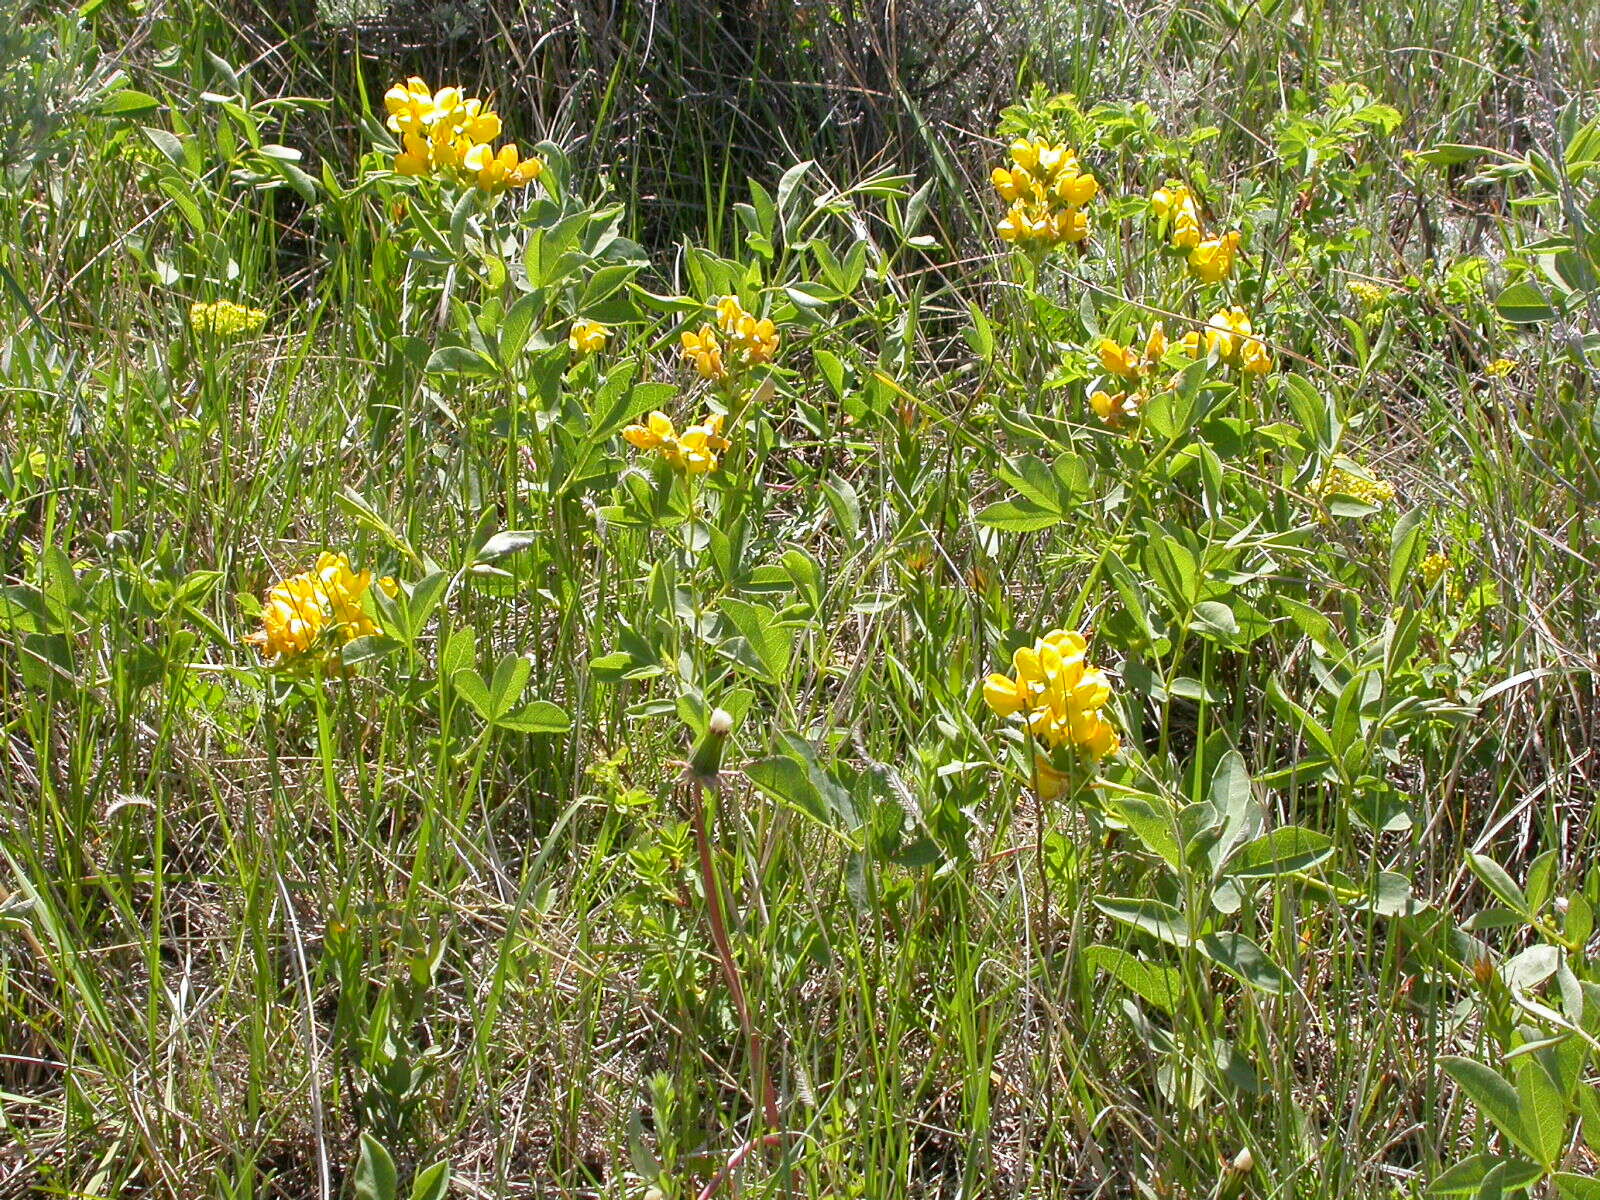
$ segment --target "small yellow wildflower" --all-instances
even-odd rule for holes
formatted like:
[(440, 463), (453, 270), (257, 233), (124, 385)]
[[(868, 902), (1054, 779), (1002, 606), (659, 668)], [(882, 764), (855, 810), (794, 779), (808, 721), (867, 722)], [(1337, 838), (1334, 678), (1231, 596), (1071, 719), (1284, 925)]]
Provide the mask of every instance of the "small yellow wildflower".
[(1232, 231), (1220, 237), (1201, 240), (1191, 251), (1188, 260), (1190, 273), (1204, 283), (1217, 283), (1227, 278), (1232, 271), (1240, 239), (1239, 231)]
[(1517, 361), (1506, 357), (1499, 357), (1485, 366), (1485, 374), (1493, 378), (1504, 378), (1516, 369), (1518, 365)]
[(384, 96), (388, 128), (400, 137), (401, 148), (393, 160), (394, 172), (412, 178), (436, 174), (446, 180), (473, 186), (491, 194), (528, 185), (541, 175), (544, 164), (534, 156), (524, 159), (514, 142), (496, 148), (492, 142), (502, 134), (502, 119), (479, 98), (466, 96), (459, 87), (447, 86), (433, 92), (422, 79), (414, 77), (389, 89)]
[(1452, 565), (1449, 556), (1441, 551), (1435, 551), (1424, 558), (1419, 565), (1419, 571), (1424, 588), (1432, 588), (1446, 573)]
[(1314, 490), (1319, 499), (1331, 494), (1342, 494), (1367, 504), (1380, 507), (1396, 498), (1396, 490), (1392, 482), (1379, 478), (1369, 478), (1342, 467), (1328, 468)]
[(233, 340), (257, 334), (265, 325), (268, 316), (262, 310), (244, 306), (228, 300), (220, 300), (212, 303), (197, 302), (191, 305), (189, 312), (190, 326), (199, 334), (212, 336), (224, 340)]
[(680, 435), (666, 414), (654, 410), (643, 424), (633, 424), (624, 428), (623, 437), (632, 445), (641, 450), (655, 450), (672, 467), (690, 474), (701, 474), (716, 470), (718, 465), (718, 454), (727, 450), (731, 443), (722, 435), (724, 420), (723, 414), (711, 414), (702, 423), (688, 427)]
[(1172, 246), (1181, 250), (1193, 250), (1201, 244), (1203, 234), (1196, 200), (1190, 188), (1170, 180), (1167, 185), (1153, 193), (1151, 197), (1152, 208), (1158, 218), (1168, 222), (1168, 235)]
[(610, 335), (609, 329), (601, 323), (587, 319), (580, 319), (573, 322), (569, 334), (569, 348), (573, 353), (586, 354), (600, 351), (604, 348)]
[(1114, 429), (1138, 420), (1145, 399), (1142, 393), (1134, 391), (1111, 394), (1098, 388), (1089, 397), (1090, 407), (1103, 422)]
[(1392, 294), (1388, 290), (1369, 282), (1361, 280), (1350, 280), (1347, 284), (1348, 291), (1366, 308), (1377, 308), (1386, 303)]
[[(1204, 332), (1205, 350), (1227, 364), (1239, 367), (1247, 373), (1257, 374), (1269, 372), (1273, 363), (1264, 342), (1253, 335), (1253, 326), (1247, 313), (1239, 306), (1230, 306), (1212, 315)], [(1199, 338), (1192, 333), (1185, 336), (1183, 343), (1193, 356), (1198, 357)]]
[(1124, 346), (1109, 338), (1101, 338), (1096, 347), (1096, 356), (1102, 368), (1111, 374), (1124, 378), (1136, 378), (1140, 372), (1140, 362), (1134, 351), (1129, 347)]
[[(314, 569), (284, 579), (268, 590), (262, 609), (263, 628), (244, 640), (258, 648), (264, 657), (280, 665), (297, 658), (322, 645), (333, 651), (326, 665), (336, 665), (338, 649), (355, 638), (377, 634), (379, 630), (360, 602), (373, 581), (369, 571), (353, 572), (345, 555), (321, 552)], [(397, 587), (391, 578), (379, 582), (392, 595)]]
[(1120, 744), (1117, 733), (1101, 713), (1111, 694), (1109, 680), (1103, 671), (1086, 663), (1086, 641), (1080, 633), (1054, 630), (1027, 647), (1020, 647), (1013, 656), (1011, 674), (990, 674), (983, 683), (984, 698), (991, 710), (1001, 717), (1019, 716), (1032, 735), (1050, 749), (1075, 748), (1094, 760), (1116, 752)]
[(543, 171), (543, 163), (535, 156), (522, 161), (517, 145), (508, 142), (496, 151), (488, 144), (476, 144), (465, 154), (462, 165), (473, 177), (474, 184), (482, 191), (492, 193), (525, 186), (539, 177)]
[(1074, 149), (1040, 140), (1020, 139), (1010, 146), (1011, 167), (994, 167), (990, 178), (998, 196), (1009, 208), (995, 228), (1002, 240), (1032, 248), (1047, 249), (1060, 244), (1081, 242), (1088, 237), (1088, 221), (1083, 209), (1098, 193), (1099, 185), (1094, 176), (1082, 170)]
[(757, 318), (745, 310), (735, 296), (729, 295), (716, 304), (716, 329), (729, 338), (731, 349), (752, 364), (770, 362), (776, 354), (779, 337), (776, 326), (770, 318)]
[(684, 331), (681, 335), (680, 355), (687, 361), (692, 362), (700, 377), (714, 381), (725, 379), (727, 373), (718, 341), (715, 332), (710, 325), (702, 325), (697, 332)]

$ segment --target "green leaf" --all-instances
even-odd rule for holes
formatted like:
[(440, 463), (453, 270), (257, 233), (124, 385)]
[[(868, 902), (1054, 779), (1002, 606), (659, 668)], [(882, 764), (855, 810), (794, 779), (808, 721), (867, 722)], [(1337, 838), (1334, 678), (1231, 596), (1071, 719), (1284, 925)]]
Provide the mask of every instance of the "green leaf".
[(793, 630), (778, 624), (776, 612), (765, 606), (729, 598), (720, 602), (720, 610), (731, 622), (748, 645), (761, 669), (761, 673), (767, 682), (781, 684), (788, 670), (793, 644)]
[(1513, 324), (1530, 324), (1552, 319), (1558, 314), (1548, 300), (1544, 289), (1529, 280), (1523, 280), (1502, 290), (1496, 301), (1496, 309), (1502, 318)]
[(1293, 992), (1293, 981), (1286, 971), (1251, 939), (1241, 934), (1230, 932), (1219, 932), (1205, 935), (1198, 940), (1197, 945), (1208, 958), (1250, 986), (1278, 996)]
[(414, 1178), (411, 1193), (411, 1200), (445, 1200), (449, 1190), (451, 1171), (448, 1161), (441, 1161), (418, 1171)]
[(1123, 949), (1106, 945), (1092, 945), (1085, 950), (1083, 957), (1085, 965), (1090, 971), (1102, 970), (1145, 1001), (1169, 1013), (1176, 1011), (1183, 998), (1181, 974), (1176, 968), (1140, 959)]
[(1568, 1172), (1557, 1172), (1552, 1177), (1563, 1200), (1600, 1200), (1600, 1178), (1592, 1176), (1584, 1176)]
[(1272, 877), (1305, 871), (1329, 858), (1333, 852), (1333, 844), (1330, 838), (1321, 833), (1298, 826), (1284, 826), (1242, 845), (1225, 864), (1224, 873), (1235, 877), (1252, 878)]
[(1442, 1068), (1460, 1086), (1481, 1112), (1493, 1122), (1506, 1137), (1531, 1157), (1537, 1159), (1541, 1157), (1538, 1149), (1530, 1138), (1524, 1124), (1518, 1094), (1506, 1080), (1490, 1067), (1467, 1058), (1456, 1056), (1442, 1056), (1439, 1061)]
[(987, 506), (976, 514), (977, 521), (986, 526), (1008, 532), (1032, 532), (1052, 527), (1063, 520), (1059, 511), (1042, 507), (1027, 499), (1018, 499), (998, 502)]
[(455, 630), (439, 651), (438, 672), (441, 678), (453, 680), (457, 672), (471, 668), (475, 665), (476, 635), (472, 625), (463, 625)]
[(1192, 939), (1186, 920), (1176, 908), (1161, 901), (1133, 898), (1099, 897), (1094, 900), (1095, 906), (1106, 915), (1151, 935), (1161, 941), (1176, 947), (1190, 946)]
[(1513, 1190), (1526, 1186), (1543, 1173), (1536, 1165), (1525, 1160), (1480, 1153), (1457, 1162), (1443, 1172), (1428, 1186), (1427, 1195), (1442, 1196), (1476, 1194), (1491, 1171), (1500, 1169), (1502, 1186)]
[(1530, 916), (1527, 900), (1522, 890), (1498, 863), (1483, 854), (1468, 853), (1468, 865), (1474, 875), (1507, 907), (1522, 916)]
[(104, 101), (100, 107), (101, 116), (142, 116), (160, 108), (160, 100), (143, 92), (128, 88), (116, 92)]
[(497, 663), (489, 688), (490, 698), (490, 719), (496, 721), (510, 712), (520, 699), (526, 687), (531, 671), (531, 660), (524, 656), (507, 652)]
[(1424, 544), (1422, 520), (1423, 512), (1422, 508), (1412, 508), (1397, 519), (1392, 533), (1389, 563), (1389, 593), (1391, 601), (1396, 600), (1414, 570)]
[(535, 700), (512, 712), (499, 718), (496, 722), (500, 727), (520, 732), (533, 733), (558, 734), (567, 732), (571, 726), (570, 716), (559, 706), (549, 701)]
[(1175, 827), (1175, 817), (1168, 803), (1156, 796), (1118, 796), (1107, 804), (1113, 815), (1121, 819), (1146, 847), (1158, 855), (1175, 871), (1181, 868), (1182, 856)]
[(479, 673), (471, 667), (457, 669), (450, 677), (451, 684), (459, 695), (466, 700), (479, 715), (487, 721), (492, 721), (494, 708), (489, 688)]
[(500, 368), (496, 363), (478, 351), (466, 346), (443, 346), (434, 351), (427, 362), (425, 369), (429, 373), (462, 375), (470, 377), (495, 378), (500, 375)]
[(353, 1178), (354, 1192), (358, 1200), (396, 1200), (398, 1183), (396, 1167), (390, 1154), (369, 1132), (363, 1131), (360, 1138), (361, 1147)]
[(1523, 1125), (1527, 1132), (1534, 1158), (1549, 1171), (1556, 1166), (1565, 1147), (1567, 1127), (1567, 1113), (1564, 1098), (1542, 1064), (1532, 1055), (1524, 1055), (1516, 1060), (1515, 1075)]
[(477, 551), (474, 561), (478, 563), (486, 563), (518, 552), (534, 544), (538, 535), (531, 531), (521, 531), (513, 530), (499, 532), (486, 539)]

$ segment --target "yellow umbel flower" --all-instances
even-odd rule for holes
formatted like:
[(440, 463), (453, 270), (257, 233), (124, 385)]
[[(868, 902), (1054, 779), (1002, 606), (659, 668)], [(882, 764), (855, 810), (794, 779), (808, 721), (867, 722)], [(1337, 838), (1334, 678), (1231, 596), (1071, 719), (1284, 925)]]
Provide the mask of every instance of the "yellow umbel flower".
[(1378, 308), (1387, 302), (1392, 293), (1382, 287), (1363, 280), (1350, 280), (1347, 284), (1347, 289), (1366, 308)]
[(716, 470), (719, 464), (718, 454), (727, 450), (731, 444), (723, 435), (724, 415), (711, 413), (701, 424), (689, 426), (680, 435), (666, 414), (654, 410), (643, 424), (633, 424), (624, 428), (623, 437), (632, 445), (641, 450), (656, 451), (672, 467), (690, 474), (701, 474)]
[(1485, 368), (1485, 374), (1493, 378), (1504, 378), (1516, 369), (1519, 364), (1513, 359), (1502, 357), (1489, 363)]
[(698, 374), (704, 379), (719, 381), (725, 378), (727, 374), (721, 351), (721, 346), (712, 327), (708, 324), (693, 332), (685, 330), (681, 335), (680, 355), (687, 361), (692, 362)]
[(264, 311), (227, 300), (220, 300), (212, 303), (198, 302), (191, 304), (189, 315), (190, 327), (198, 334), (211, 336), (223, 340), (233, 340), (259, 333), (266, 323), (267, 315)]
[(1393, 500), (1397, 494), (1393, 483), (1380, 478), (1370, 478), (1342, 467), (1335, 466), (1328, 469), (1319, 481), (1314, 490), (1319, 499), (1335, 493), (1349, 496), (1363, 503), (1379, 507)]
[(1220, 237), (1201, 240), (1190, 252), (1188, 262), (1190, 273), (1204, 283), (1216, 283), (1225, 279), (1231, 274), (1241, 236), (1238, 231), (1232, 231)]
[(587, 319), (580, 319), (573, 322), (569, 334), (569, 347), (572, 352), (582, 354), (597, 352), (604, 348), (610, 335), (609, 329), (601, 323)]
[[(262, 629), (244, 639), (258, 648), (264, 657), (281, 666), (318, 648), (330, 651), (327, 665), (336, 665), (338, 649), (356, 638), (378, 634), (379, 628), (362, 607), (362, 599), (373, 581), (370, 571), (353, 572), (346, 556), (325, 551), (319, 555), (315, 568), (280, 581), (268, 590), (262, 609)], [(390, 595), (396, 591), (393, 581), (388, 578), (379, 582)]]
[(1419, 574), (1425, 588), (1432, 588), (1446, 573), (1450, 568), (1452, 564), (1448, 555), (1441, 551), (1436, 551), (1425, 557), (1419, 565)]
[(1111, 696), (1110, 683), (1104, 672), (1086, 662), (1086, 640), (1077, 632), (1054, 630), (1027, 647), (1020, 647), (1013, 656), (1011, 675), (993, 673), (984, 680), (983, 693), (987, 704), (999, 717), (1018, 717), (1034, 737), (1051, 749), (1074, 748), (1093, 760), (1115, 753), (1120, 744), (1116, 731), (1101, 713)]

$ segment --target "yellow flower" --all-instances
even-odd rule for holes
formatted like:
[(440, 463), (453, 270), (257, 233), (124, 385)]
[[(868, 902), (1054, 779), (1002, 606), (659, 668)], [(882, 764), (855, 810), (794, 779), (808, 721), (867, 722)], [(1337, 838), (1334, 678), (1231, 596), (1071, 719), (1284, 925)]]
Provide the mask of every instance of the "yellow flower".
[(1192, 192), (1184, 185), (1169, 180), (1167, 185), (1153, 193), (1151, 197), (1152, 208), (1157, 217), (1169, 223), (1169, 238), (1173, 246), (1190, 251), (1200, 245), (1202, 233), (1197, 203)]
[(1204, 283), (1218, 283), (1231, 274), (1241, 234), (1234, 230), (1221, 237), (1202, 240), (1192, 249), (1188, 260), (1190, 272)]
[(427, 174), (431, 167), (431, 148), (429, 143), (416, 133), (409, 130), (402, 135), (403, 150), (394, 157), (393, 168), (398, 175), (413, 177)]
[(1089, 397), (1090, 407), (1103, 422), (1114, 429), (1138, 420), (1145, 397), (1139, 392), (1119, 392), (1111, 394), (1097, 388)]
[(1096, 355), (1103, 369), (1112, 374), (1125, 378), (1136, 378), (1140, 372), (1139, 361), (1131, 348), (1124, 346), (1109, 338), (1101, 338), (1096, 347)]
[(1515, 370), (1518, 364), (1515, 360), (1509, 358), (1501, 357), (1489, 363), (1485, 368), (1485, 374), (1494, 378), (1501, 378), (1505, 377)]
[(1017, 166), (1030, 171), (1039, 164), (1039, 153), (1041, 144), (1024, 139), (1018, 139), (1012, 143), (1009, 149), (1009, 153), (1012, 160)]
[(687, 427), (680, 436), (665, 413), (657, 411), (650, 413), (646, 424), (629, 425), (623, 431), (623, 436), (629, 443), (642, 450), (656, 450), (670, 466), (690, 474), (700, 474), (714, 471), (718, 465), (718, 454), (727, 450), (731, 444), (722, 434), (724, 418), (722, 414), (710, 414), (702, 423)]
[(475, 145), (465, 154), (462, 165), (473, 177), (474, 184), (482, 191), (493, 193), (524, 186), (538, 178), (544, 168), (542, 162), (534, 156), (521, 161), (518, 147), (513, 143), (505, 143), (497, 152), (488, 144)]
[(727, 376), (721, 352), (721, 348), (714, 331), (710, 325), (702, 325), (697, 332), (684, 331), (681, 335), (680, 355), (687, 361), (692, 362), (700, 377), (718, 382)]
[(473, 143), (489, 143), (499, 137), (502, 131), (502, 121), (498, 114), (484, 107), (482, 101), (477, 98), (469, 98), (463, 105), (460, 127), (461, 133)]
[(1384, 288), (1362, 280), (1350, 280), (1347, 285), (1349, 292), (1353, 295), (1367, 308), (1375, 308), (1384, 304), (1392, 294)]
[[(1271, 369), (1272, 361), (1264, 342), (1253, 335), (1253, 329), (1249, 316), (1237, 305), (1220, 310), (1212, 316), (1205, 331), (1205, 349), (1222, 361), (1253, 374), (1265, 373)], [(1186, 349), (1199, 344), (1190, 342), (1191, 335), (1186, 335), (1184, 342)]]
[(1080, 172), (1074, 163), (1073, 170), (1062, 170), (1056, 177), (1051, 187), (1051, 192), (1057, 200), (1074, 208), (1082, 208), (1090, 202), (1098, 192), (1098, 184), (1096, 178), (1091, 174)]
[(672, 422), (663, 412), (653, 411), (648, 416), (644, 424), (630, 424), (623, 429), (623, 437), (636, 448), (647, 451), (655, 449), (668, 442), (676, 442), (676, 433)]
[(197, 302), (191, 305), (189, 315), (191, 328), (198, 334), (211, 336), (223, 340), (233, 340), (259, 333), (266, 323), (267, 314), (260, 309), (244, 306), (228, 300), (220, 300), (213, 303)]
[(572, 352), (582, 354), (596, 352), (604, 348), (611, 332), (601, 323), (587, 319), (580, 319), (573, 322), (569, 335), (569, 347)]
[(388, 115), (386, 124), (390, 130), (397, 133), (418, 132), (425, 126), (433, 111), (432, 93), (424, 81), (416, 77), (412, 77), (403, 84), (393, 86), (385, 93), (385, 104)]
[(762, 363), (770, 361), (775, 355), (778, 347), (778, 334), (774, 322), (768, 318), (758, 319), (746, 313), (740, 320), (734, 335), (734, 341), (752, 363)]
[(345, 555), (322, 552), (314, 569), (282, 580), (268, 590), (262, 609), (262, 629), (244, 639), (258, 648), (264, 657), (281, 664), (323, 645), (335, 653), (330, 655), (329, 666), (337, 663), (337, 648), (357, 638), (377, 634), (378, 628), (360, 602), (373, 581), (369, 570), (354, 574)]
[(716, 306), (716, 328), (723, 334), (731, 337), (737, 333), (741, 321), (748, 315), (735, 295), (727, 295)]
[(1157, 322), (1152, 327), (1145, 344), (1143, 355), (1145, 365), (1150, 368), (1159, 363), (1166, 353), (1168, 348), (1168, 340), (1165, 333), (1163, 323)]
[(1014, 652), (1011, 675), (993, 674), (984, 679), (983, 691), (986, 704), (1000, 717), (1020, 716), (1028, 730), (1049, 748), (1075, 747), (1093, 760), (1114, 752), (1119, 743), (1115, 732), (1100, 711), (1110, 701), (1110, 683), (1104, 672), (1086, 663), (1086, 640), (1076, 632), (1055, 630)]
[(1419, 565), (1419, 573), (1425, 588), (1431, 588), (1444, 576), (1451, 566), (1451, 561), (1447, 554), (1436, 551), (1425, 557)]
[(1363, 503), (1379, 507), (1393, 500), (1397, 494), (1393, 483), (1380, 478), (1370, 478), (1342, 467), (1328, 468), (1313, 491), (1319, 499), (1333, 493), (1349, 496)]
[(1054, 215), (1052, 231), (1056, 241), (1077, 243), (1086, 239), (1088, 230), (1086, 213), (1079, 209), (1062, 209)]

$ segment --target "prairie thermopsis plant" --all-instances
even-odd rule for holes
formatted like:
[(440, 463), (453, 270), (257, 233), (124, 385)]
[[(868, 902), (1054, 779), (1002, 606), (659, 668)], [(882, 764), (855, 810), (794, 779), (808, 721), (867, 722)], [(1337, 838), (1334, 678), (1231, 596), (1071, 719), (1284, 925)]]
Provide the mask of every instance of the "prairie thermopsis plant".
[(1120, 749), (1119, 735), (1101, 712), (1112, 694), (1106, 673), (1086, 661), (1087, 640), (1078, 632), (1053, 630), (1029, 646), (1019, 647), (1013, 655), (1011, 675), (995, 673), (984, 679), (983, 691), (986, 704), (1000, 717), (1020, 717), (1027, 731), (1049, 752), (1035, 755), (1036, 790), (1047, 800), (1062, 794), (1070, 780), (1076, 756), (1096, 762)]
[(1062, 244), (1083, 242), (1089, 230), (1084, 209), (1099, 191), (1095, 177), (1081, 169), (1075, 149), (1041, 140), (1018, 139), (1009, 147), (1010, 167), (995, 167), (990, 178), (1001, 200), (1010, 206), (996, 228), (1001, 239), (1041, 253)]
[(394, 158), (394, 171), (403, 176), (431, 176), (493, 194), (528, 185), (540, 176), (544, 165), (537, 157), (522, 158), (516, 143), (508, 142), (496, 149), (493, 141), (501, 134), (502, 120), (477, 97), (466, 97), (459, 87), (447, 86), (433, 92), (421, 78), (413, 77), (391, 88), (385, 95), (388, 128), (400, 136), (403, 149)]
[[(372, 580), (370, 571), (353, 572), (345, 555), (321, 552), (314, 569), (284, 579), (268, 590), (262, 610), (262, 629), (244, 638), (276, 665), (283, 666), (299, 661), (315, 650), (328, 651), (321, 664), (327, 669), (339, 670), (339, 650), (353, 639), (381, 632), (361, 604)], [(397, 591), (394, 581), (386, 576), (379, 584), (391, 596)]]
[(1189, 272), (1203, 283), (1218, 283), (1231, 275), (1242, 235), (1236, 230), (1208, 237), (1204, 233), (1197, 202), (1191, 190), (1183, 184), (1169, 180), (1167, 184), (1153, 193), (1150, 200), (1153, 213), (1163, 223), (1171, 247), (1186, 254)]

